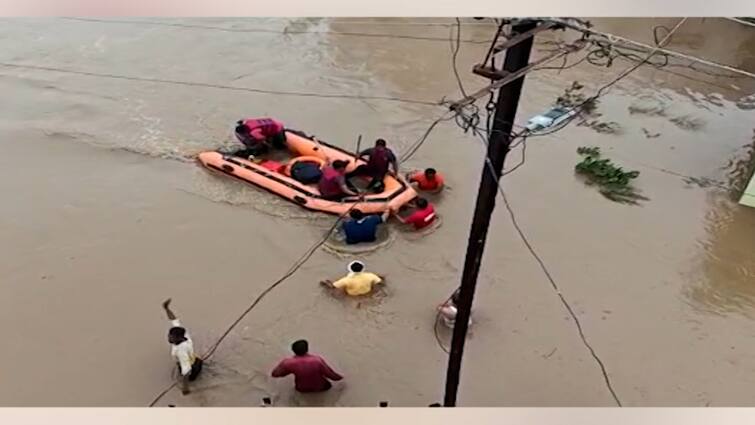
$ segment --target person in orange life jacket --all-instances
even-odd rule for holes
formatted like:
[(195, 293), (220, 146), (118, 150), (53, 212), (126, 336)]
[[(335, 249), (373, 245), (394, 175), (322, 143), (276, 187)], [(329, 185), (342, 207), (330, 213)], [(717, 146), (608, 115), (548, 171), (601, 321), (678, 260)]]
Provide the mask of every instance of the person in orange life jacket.
[(360, 159), (368, 157), (367, 163), (359, 166), (346, 177), (350, 178), (356, 176), (366, 176), (372, 178), (367, 188), (377, 192), (381, 191), (384, 185), (383, 181), (386, 175), (390, 172), (390, 168), (393, 168), (394, 173), (398, 174), (398, 163), (395, 155), (387, 146), (386, 141), (382, 139), (377, 139), (373, 148), (366, 149), (358, 154)]
[(276, 120), (268, 118), (238, 120), (235, 131), (236, 138), (246, 147), (237, 152), (235, 156), (240, 156), (244, 157), (261, 155), (268, 152), (271, 146), (277, 149), (281, 149), (285, 148), (285, 129), (282, 123)]
[(405, 218), (403, 218), (398, 214), (396, 214), (396, 218), (401, 222), (405, 224), (413, 225), (415, 230), (418, 230), (424, 228), (433, 223), (436, 218), (435, 210), (433, 205), (423, 198), (418, 198), (414, 203), (417, 209), (412, 214)]
[(182, 394), (186, 395), (190, 393), (188, 383), (196, 380), (202, 370), (203, 363), (202, 359), (196, 356), (194, 351), (193, 342), (187, 331), (182, 325), (170, 308), (171, 299), (167, 299), (162, 305), (171, 324), (168, 335), (168, 340), (171, 345), (171, 354), (177, 362), (180, 378), (179, 382)]
[(342, 229), (346, 237), (346, 243), (350, 245), (360, 243), (376, 241), (376, 235), (378, 226), (386, 221), (391, 212), (390, 210), (386, 211), (381, 215), (374, 214), (372, 215), (367, 215), (355, 208), (349, 212), (350, 217), (342, 225)]
[(444, 185), (444, 180), (442, 175), (437, 172), (434, 168), (427, 168), (424, 172), (420, 171), (416, 171), (407, 175), (407, 180), (412, 184), (416, 184), (417, 188), (422, 191), (434, 193), (441, 191)]
[(322, 176), (318, 183), (318, 189), (323, 199), (336, 201), (341, 199), (346, 196), (359, 196), (359, 194), (349, 188), (346, 184), (346, 169), (348, 162), (341, 160), (336, 160), (331, 164), (325, 166), (322, 170)]

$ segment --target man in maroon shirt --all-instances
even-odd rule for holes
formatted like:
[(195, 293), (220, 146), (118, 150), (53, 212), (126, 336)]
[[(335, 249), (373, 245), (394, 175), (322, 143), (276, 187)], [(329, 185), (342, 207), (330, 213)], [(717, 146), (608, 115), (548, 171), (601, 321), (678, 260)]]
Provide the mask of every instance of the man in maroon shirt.
[(295, 378), (295, 389), (300, 392), (304, 393), (321, 392), (329, 390), (332, 386), (329, 380), (338, 381), (344, 378), (337, 373), (319, 356), (308, 353), (308, 342), (305, 340), (298, 340), (292, 344), (292, 350), (295, 355), (289, 358), (283, 359), (272, 372), (272, 377), (279, 378), (294, 374)]

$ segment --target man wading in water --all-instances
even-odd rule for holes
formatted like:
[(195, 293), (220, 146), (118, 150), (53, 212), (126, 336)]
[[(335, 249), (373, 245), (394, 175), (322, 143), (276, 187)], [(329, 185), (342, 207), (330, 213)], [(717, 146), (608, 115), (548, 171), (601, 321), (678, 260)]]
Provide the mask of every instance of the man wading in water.
[(272, 377), (277, 378), (281, 378), (293, 374), (295, 378), (295, 390), (302, 393), (314, 393), (328, 391), (332, 386), (331, 381), (341, 381), (343, 377), (332, 369), (325, 361), (322, 357), (309, 353), (309, 348), (307, 340), (297, 340), (291, 346), (294, 356), (282, 360), (271, 373)]
[(193, 343), (186, 329), (182, 327), (180, 322), (170, 308), (171, 299), (167, 299), (162, 305), (171, 324), (168, 335), (168, 340), (171, 345), (171, 354), (178, 363), (179, 379), (179, 383), (183, 395), (190, 394), (188, 383), (196, 380), (202, 369), (203, 360), (196, 356), (194, 350)]

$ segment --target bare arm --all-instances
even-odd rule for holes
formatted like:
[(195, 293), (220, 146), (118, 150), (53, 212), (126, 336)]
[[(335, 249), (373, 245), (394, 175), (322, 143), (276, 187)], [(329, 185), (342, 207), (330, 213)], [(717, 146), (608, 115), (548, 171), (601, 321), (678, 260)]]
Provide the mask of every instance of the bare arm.
[(357, 196), (360, 194), (351, 190), (350, 190), (346, 184), (341, 184), (341, 189), (343, 192), (344, 193), (351, 196)]
[(177, 318), (170, 308), (170, 304), (172, 300), (172, 299), (168, 298), (170, 299), (165, 300), (162, 305), (166, 313), (168, 319), (172, 321), (177, 319)]
[(406, 220), (399, 214), (394, 214), (395, 217), (400, 223), (405, 224), (406, 224)]
[(345, 177), (343, 177), (339, 179), (339, 185), (343, 193), (353, 196), (357, 196), (360, 194), (356, 192), (355, 192), (348, 188), (346, 184), (346, 182)]

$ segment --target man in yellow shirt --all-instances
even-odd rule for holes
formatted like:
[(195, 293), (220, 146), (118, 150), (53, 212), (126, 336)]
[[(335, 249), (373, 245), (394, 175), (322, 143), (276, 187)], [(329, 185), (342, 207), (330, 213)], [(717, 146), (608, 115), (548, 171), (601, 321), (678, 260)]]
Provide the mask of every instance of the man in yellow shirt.
[(356, 296), (365, 295), (371, 292), (374, 286), (383, 283), (383, 279), (379, 275), (369, 272), (364, 272), (364, 264), (359, 261), (353, 261), (348, 266), (348, 274), (335, 282), (328, 281), (328, 280), (321, 282), (322, 285), (340, 290), (351, 296)]

